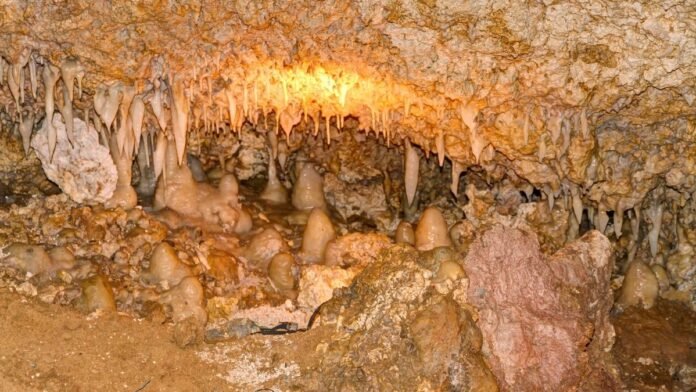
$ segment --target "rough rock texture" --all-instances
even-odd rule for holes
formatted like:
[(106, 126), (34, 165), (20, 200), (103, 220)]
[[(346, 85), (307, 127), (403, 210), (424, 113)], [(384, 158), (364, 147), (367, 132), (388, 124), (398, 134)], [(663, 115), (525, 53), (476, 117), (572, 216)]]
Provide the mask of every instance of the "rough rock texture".
[[(23, 150), (23, 144), (21, 138), (16, 133), (12, 131), (12, 125), (6, 122), (2, 124), (4, 132), (0, 133), (0, 149), (3, 153), (0, 156), (0, 197), (3, 197), (5, 202), (10, 202), (17, 201), (32, 194), (51, 193), (59, 192), (59, 188), (54, 184), (50, 182), (43, 171), (41, 163), (31, 149), (27, 155)], [(1, 116), (0, 120), (5, 120)]]
[(368, 390), (424, 390), (497, 391), (496, 381), (481, 356), (481, 334), (464, 302), (467, 281), (462, 278), (450, 282), (447, 286), (439, 287), (431, 281), (433, 273), (422, 264), (422, 256), (411, 247), (396, 245), (381, 253), (381, 257), (365, 269), (351, 286), (338, 291), (336, 296), (320, 309), (316, 324), (318, 331), (327, 330), (334, 331), (324, 348), (322, 364), (304, 375), (308, 381), (318, 376), (321, 384), (312, 386), (308, 389), (363, 391)]
[(79, 203), (102, 203), (110, 199), (116, 187), (117, 179), (117, 171), (108, 148), (99, 143), (99, 137), (95, 129), (87, 125), (80, 119), (74, 119), (74, 133), (75, 143), (71, 146), (66, 133), (66, 128), (61, 115), (57, 113), (53, 116), (53, 125), (57, 133), (57, 142), (52, 161), (49, 156), (46, 127), (41, 128), (32, 139), (31, 144), (42, 164), (44, 170), (49, 179), (57, 184), (70, 198)]
[(476, 322), (483, 332), (484, 345), (483, 352), (504, 391), (564, 391), (579, 387), (586, 390), (610, 390), (617, 387), (604, 358), (605, 352), (611, 349), (615, 332), (609, 320), (609, 312), (613, 303), (609, 277), (613, 267), (610, 244), (606, 237), (594, 230), (549, 257), (542, 256), (536, 235), (519, 230), (497, 227), (485, 233), (473, 244), (465, 260), (465, 268), (470, 280), (468, 292), (470, 301), (478, 310), (480, 319)]

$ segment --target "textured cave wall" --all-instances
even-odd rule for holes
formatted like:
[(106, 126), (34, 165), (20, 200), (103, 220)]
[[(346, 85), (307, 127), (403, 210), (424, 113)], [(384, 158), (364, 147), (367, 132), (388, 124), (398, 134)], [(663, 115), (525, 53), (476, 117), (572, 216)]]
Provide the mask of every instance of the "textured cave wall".
[[(684, 1), (642, 2), (575, 1), (571, 2), (415, 1), (175, 1), (118, 2), (96, 1), (50, 2), (38, 1), (9, 1), (0, 6), (0, 36), (5, 44), (0, 53), (7, 65), (15, 62), (26, 47), (56, 65), (73, 56), (85, 66), (86, 97), (74, 104), (77, 112), (91, 106), (91, 97), (99, 83), (119, 80), (140, 90), (149, 82), (172, 75), (193, 82), (205, 72), (218, 94), (230, 84), (238, 96), (242, 94), (240, 81), (253, 80), (257, 71), (321, 65), (356, 73), (364, 80), (378, 81), (388, 88), (378, 103), (348, 93), (350, 114), (360, 116), (361, 128), (369, 128), (367, 117), (381, 111), (382, 128), (391, 129), (393, 142), (400, 144), (404, 136), (428, 152), (437, 152), (438, 137), (444, 140), (444, 154), (464, 169), (478, 164), (491, 174), (503, 167), (518, 188), (531, 185), (543, 191), (546, 198), (567, 198), (577, 192), (583, 205), (593, 207), (594, 212), (640, 210), (665, 201), (663, 194), (649, 196), (653, 190), (665, 185), (677, 191), (677, 197), (687, 200), (696, 189), (695, 167), (696, 115), (693, 107), (696, 87), (696, 5)], [(1, 95), (9, 113), (17, 113), (6, 87)], [(335, 114), (348, 115), (332, 103)], [(272, 102), (276, 113), (286, 107)]]
[[(506, 2), (416, 1), (387, 1), (298, 1), (284, 2), (262, 1), (147, 1), (142, 3), (94, 1), (56, 2), (32, 1), (9, 1), (0, 7), (0, 35), (5, 43), (0, 53), (10, 64), (28, 46), (58, 65), (69, 56), (75, 56), (87, 67), (86, 86), (90, 92), (98, 82), (116, 79), (131, 83), (144, 81), (153, 75), (152, 57), (162, 56), (173, 72), (190, 74), (210, 63), (227, 75), (252, 73), (256, 64), (271, 61), (284, 66), (301, 63), (337, 64), (367, 77), (392, 80), (414, 91), (413, 104), (423, 105), (416, 115), (393, 114), (398, 131), (425, 148), (435, 149), (433, 138), (443, 129), (449, 157), (473, 164), (468, 134), (458, 115), (462, 101), (480, 108), (479, 130), (502, 156), (484, 156), (506, 165), (537, 185), (548, 184), (556, 191), (563, 177), (575, 183), (603, 181), (602, 174), (587, 173), (591, 158), (597, 156), (595, 141), (578, 148), (570, 141), (570, 153), (562, 160), (564, 139), (559, 138), (555, 116), (561, 116), (574, 137), (586, 115), (590, 130), (615, 129), (631, 141), (636, 132), (651, 133), (664, 126), (692, 141), (696, 76), (696, 6), (682, 1), (632, 3), (595, 1), (513, 3)], [(526, 146), (519, 137), (527, 116), (530, 137)], [(539, 154), (540, 144), (545, 144), (546, 154)]]

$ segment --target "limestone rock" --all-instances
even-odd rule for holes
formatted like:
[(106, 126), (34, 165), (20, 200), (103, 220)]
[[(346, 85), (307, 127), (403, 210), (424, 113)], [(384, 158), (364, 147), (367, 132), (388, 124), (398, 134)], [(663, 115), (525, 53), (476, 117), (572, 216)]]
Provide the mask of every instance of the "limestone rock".
[(608, 319), (613, 297), (610, 287), (610, 276), (612, 269), (611, 246), (607, 238), (594, 230), (549, 257), (542, 255), (535, 235), (519, 230), (496, 227), (485, 233), (473, 243), (464, 264), (470, 281), (468, 294), (480, 317), (477, 323), (483, 334), (485, 356), (504, 391), (553, 391), (570, 390), (591, 384), (598, 378), (606, 381), (611, 379), (602, 366), (604, 352), (612, 348), (614, 331)]
[(302, 269), (299, 284), (299, 289), (298, 302), (301, 307), (315, 309), (325, 302), (332, 298), (334, 289), (348, 286), (352, 281), (355, 276), (355, 272), (337, 267), (331, 267), (319, 265), (312, 265)]
[(74, 145), (71, 146), (66, 133), (66, 128), (61, 115), (57, 113), (53, 117), (52, 124), (57, 133), (57, 142), (52, 163), (49, 158), (47, 133), (45, 127), (41, 128), (32, 139), (31, 144), (40, 160), (44, 170), (49, 179), (54, 182), (74, 201), (80, 203), (103, 203), (110, 199), (116, 187), (118, 177), (117, 172), (108, 148), (100, 144), (98, 135), (95, 129), (76, 117), (74, 121)]

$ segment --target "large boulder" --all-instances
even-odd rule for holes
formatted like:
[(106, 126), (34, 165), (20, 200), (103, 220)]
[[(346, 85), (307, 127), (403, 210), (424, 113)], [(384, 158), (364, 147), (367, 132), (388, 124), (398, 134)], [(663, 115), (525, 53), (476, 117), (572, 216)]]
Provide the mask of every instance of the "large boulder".
[(31, 144), (37, 155), (48, 178), (55, 183), (74, 201), (80, 203), (103, 203), (110, 199), (114, 192), (118, 178), (117, 171), (108, 148), (100, 144), (98, 135), (96, 130), (78, 118), (74, 119), (74, 142), (72, 146), (67, 138), (66, 127), (61, 114), (55, 113), (52, 124), (57, 133), (57, 141), (52, 160), (49, 153), (47, 133), (46, 127), (41, 127), (32, 139)]
[(611, 390), (615, 388), (616, 382), (606, 369), (610, 367), (604, 357), (613, 345), (614, 330), (609, 321), (609, 312), (614, 302), (609, 280), (613, 265), (611, 245), (608, 239), (597, 231), (592, 231), (548, 257), (542, 254), (535, 234), (515, 229), (496, 227), (485, 233), (473, 243), (465, 261), (465, 268), (470, 281), (468, 297), (479, 313), (478, 325), (483, 335), (483, 352), (503, 391), (521, 391)]

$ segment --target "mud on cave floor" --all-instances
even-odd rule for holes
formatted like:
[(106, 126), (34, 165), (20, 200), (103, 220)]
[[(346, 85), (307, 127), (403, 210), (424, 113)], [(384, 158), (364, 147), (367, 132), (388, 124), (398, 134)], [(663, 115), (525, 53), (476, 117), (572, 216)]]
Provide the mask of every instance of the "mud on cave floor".
[[(280, 377), (286, 382), (293, 377), (302, 377), (304, 368), (311, 365), (318, 344), (327, 331), (321, 328), (307, 332), (277, 336), (254, 335), (217, 344), (203, 344), (183, 349), (176, 345), (172, 337), (172, 326), (115, 314), (89, 317), (68, 307), (44, 303), (20, 296), (3, 287), (0, 291), (0, 310), (4, 316), (0, 320), (0, 384), (6, 392), (23, 391), (206, 391), (235, 390), (254, 391), (273, 384)], [(680, 382), (669, 373), (678, 371), (680, 364), (696, 365), (696, 317), (680, 304), (662, 300), (655, 308), (644, 310), (634, 307), (612, 318), (618, 336), (612, 352), (618, 364), (627, 390), (646, 391), (668, 391), (689, 390), (690, 386)], [(275, 370), (285, 364), (294, 364), (285, 372)]]

